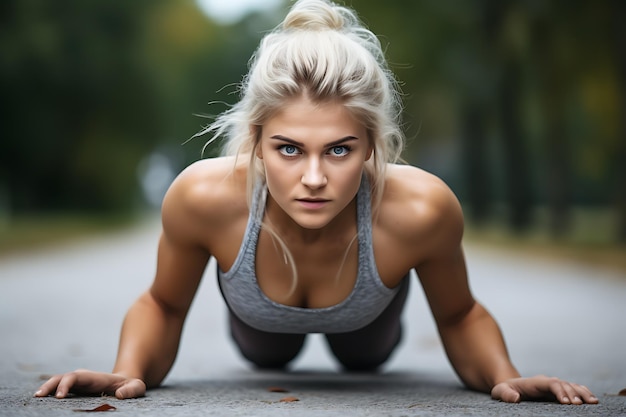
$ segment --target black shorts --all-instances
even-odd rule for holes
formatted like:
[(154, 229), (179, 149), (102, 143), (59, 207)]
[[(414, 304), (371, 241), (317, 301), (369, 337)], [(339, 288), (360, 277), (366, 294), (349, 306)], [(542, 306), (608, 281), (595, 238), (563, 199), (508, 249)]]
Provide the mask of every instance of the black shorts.
[[(400, 289), (391, 302), (375, 320), (363, 328), (346, 333), (326, 334), (325, 337), (334, 355), (346, 370), (357, 371), (373, 371), (382, 365), (391, 355), (400, 342), (402, 335), (401, 315), (407, 298), (410, 280), (408, 275), (401, 282)], [(284, 367), (297, 356), (303, 346), (306, 334), (291, 334), (266, 332), (258, 330), (248, 325), (241, 320), (229, 309), (229, 321), (231, 335), (243, 356), (259, 368), (279, 369)]]

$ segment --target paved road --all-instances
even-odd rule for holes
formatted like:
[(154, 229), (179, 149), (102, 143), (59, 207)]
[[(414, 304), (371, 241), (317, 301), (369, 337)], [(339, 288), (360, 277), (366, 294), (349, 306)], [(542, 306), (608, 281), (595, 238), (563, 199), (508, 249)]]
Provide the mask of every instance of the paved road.
[[(542, 373), (568, 378), (589, 386), (601, 398), (598, 406), (564, 406), (548, 403), (505, 404), (490, 400), (489, 396), (464, 390), (447, 363), (419, 286), (413, 284), (405, 318), (406, 339), (381, 375), (339, 374), (320, 337), (312, 335), (290, 373), (264, 373), (250, 370), (228, 341), (224, 308), (210, 267), (190, 312), (177, 361), (163, 388), (151, 391), (145, 398), (123, 401), (110, 398), (36, 399), (31, 397), (44, 375), (82, 367), (110, 371), (115, 354), (120, 324), (127, 307), (150, 282), (154, 271), (158, 225), (150, 223), (136, 230), (90, 239), (43, 251), (0, 258), (0, 416), (52, 416), (75, 415), (72, 410), (93, 408), (106, 402), (127, 415), (192, 416), (314, 416), (331, 415), (354, 416), (613, 416), (626, 415), (626, 397), (615, 395), (626, 386), (626, 276), (621, 272), (571, 263), (566, 264), (528, 258), (505, 251), (469, 246), (466, 251), (474, 293), (494, 314), (504, 330), (512, 357), (523, 375)], [(272, 385), (290, 390), (285, 394), (268, 392)], [(285, 395), (299, 398), (299, 402), (279, 402)]]

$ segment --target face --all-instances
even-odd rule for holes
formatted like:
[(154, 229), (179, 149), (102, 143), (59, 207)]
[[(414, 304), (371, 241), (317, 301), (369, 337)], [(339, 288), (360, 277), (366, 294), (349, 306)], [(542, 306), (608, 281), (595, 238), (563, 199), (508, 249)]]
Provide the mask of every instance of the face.
[(262, 126), (260, 142), (257, 151), (257, 156), (262, 159), (265, 169), (268, 191), (268, 212), (275, 207), (304, 229), (321, 229), (342, 213), (354, 198), (359, 188), (365, 161), (369, 159), (372, 151), (366, 130), (340, 102), (314, 104), (305, 96), (290, 101)]

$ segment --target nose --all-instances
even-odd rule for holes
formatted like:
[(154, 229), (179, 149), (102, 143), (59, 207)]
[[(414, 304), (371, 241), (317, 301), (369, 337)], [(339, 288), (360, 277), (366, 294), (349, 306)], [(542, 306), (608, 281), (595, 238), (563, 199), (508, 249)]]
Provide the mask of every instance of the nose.
[(301, 183), (309, 188), (314, 189), (319, 189), (327, 184), (327, 178), (323, 171), (321, 162), (318, 158), (309, 158), (306, 162), (306, 167), (301, 179)]

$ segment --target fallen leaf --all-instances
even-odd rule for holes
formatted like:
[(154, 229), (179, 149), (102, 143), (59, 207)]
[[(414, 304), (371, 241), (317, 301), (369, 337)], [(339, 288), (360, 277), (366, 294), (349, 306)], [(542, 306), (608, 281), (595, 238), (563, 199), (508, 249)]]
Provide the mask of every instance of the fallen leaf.
[(93, 409), (75, 409), (72, 411), (79, 412), (96, 412), (113, 411), (117, 408), (108, 404), (103, 404)]
[(280, 387), (272, 386), (274, 387), (270, 387), (267, 389), (269, 392), (280, 393), (286, 393), (290, 392), (286, 389)]
[(626, 396), (626, 388), (622, 389), (621, 391), (619, 391), (618, 395), (621, 396)]
[(279, 400), (279, 402), (296, 402), (300, 400), (296, 397), (290, 396), (286, 397), (285, 397)]

